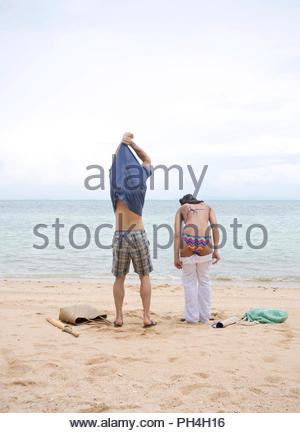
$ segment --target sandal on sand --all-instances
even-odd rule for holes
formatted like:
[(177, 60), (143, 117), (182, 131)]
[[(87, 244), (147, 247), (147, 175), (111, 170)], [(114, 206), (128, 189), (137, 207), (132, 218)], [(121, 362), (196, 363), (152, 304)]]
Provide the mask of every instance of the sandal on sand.
[(123, 326), (123, 322), (122, 324), (118, 324), (115, 320), (114, 323), (113, 321), (114, 327), (122, 327)]
[(152, 320), (151, 319), (151, 323), (146, 325), (144, 324), (143, 328), (149, 328), (157, 325), (157, 322), (156, 322)]

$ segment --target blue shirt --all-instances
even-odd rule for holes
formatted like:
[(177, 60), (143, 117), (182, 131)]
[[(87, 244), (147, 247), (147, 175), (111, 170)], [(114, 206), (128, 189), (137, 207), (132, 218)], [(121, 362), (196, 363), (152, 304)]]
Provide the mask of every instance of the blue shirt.
[(141, 165), (129, 147), (122, 143), (114, 159), (109, 172), (110, 178), (110, 191), (111, 199), (114, 211), (116, 210), (116, 203), (117, 199), (122, 200), (129, 210), (141, 216), (143, 208), (147, 187), (146, 182), (151, 173), (151, 169), (145, 165)]

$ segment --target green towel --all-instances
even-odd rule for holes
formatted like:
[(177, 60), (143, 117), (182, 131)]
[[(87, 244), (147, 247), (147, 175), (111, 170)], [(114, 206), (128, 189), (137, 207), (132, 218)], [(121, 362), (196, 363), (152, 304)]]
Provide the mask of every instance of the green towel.
[(244, 318), (252, 322), (257, 321), (261, 323), (280, 323), (284, 322), (287, 318), (288, 317), (288, 313), (286, 311), (273, 309), (261, 308), (254, 308), (245, 313), (243, 317), (244, 320)]

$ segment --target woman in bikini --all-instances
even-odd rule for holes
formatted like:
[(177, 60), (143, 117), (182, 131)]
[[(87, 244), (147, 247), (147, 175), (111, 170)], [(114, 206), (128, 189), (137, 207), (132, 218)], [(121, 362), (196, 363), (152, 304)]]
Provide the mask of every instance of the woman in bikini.
[[(178, 269), (182, 269), (182, 278), (185, 296), (185, 302), (184, 313), (186, 321), (194, 323), (199, 322), (208, 323), (210, 317), (211, 295), (211, 289), (209, 273), (211, 263), (216, 264), (220, 259), (218, 252), (219, 232), (215, 213), (213, 209), (205, 203), (188, 194), (179, 200), (181, 205), (176, 214), (175, 219), (174, 258), (174, 264)], [(212, 230), (212, 236), (211, 238), (210, 229)]]

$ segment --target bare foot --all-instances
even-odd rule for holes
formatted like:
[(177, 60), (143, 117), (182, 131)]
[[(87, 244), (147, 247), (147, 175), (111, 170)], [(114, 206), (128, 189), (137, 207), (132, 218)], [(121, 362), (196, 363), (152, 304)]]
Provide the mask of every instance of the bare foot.
[(121, 327), (123, 324), (123, 317), (121, 316), (117, 316), (115, 321), (114, 322), (114, 326), (117, 327)]
[(142, 327), (147, 328), (149, 328), (157, 325), (157, 322), (156, 322), (152, 320), (144, 320), (144, 326)]

